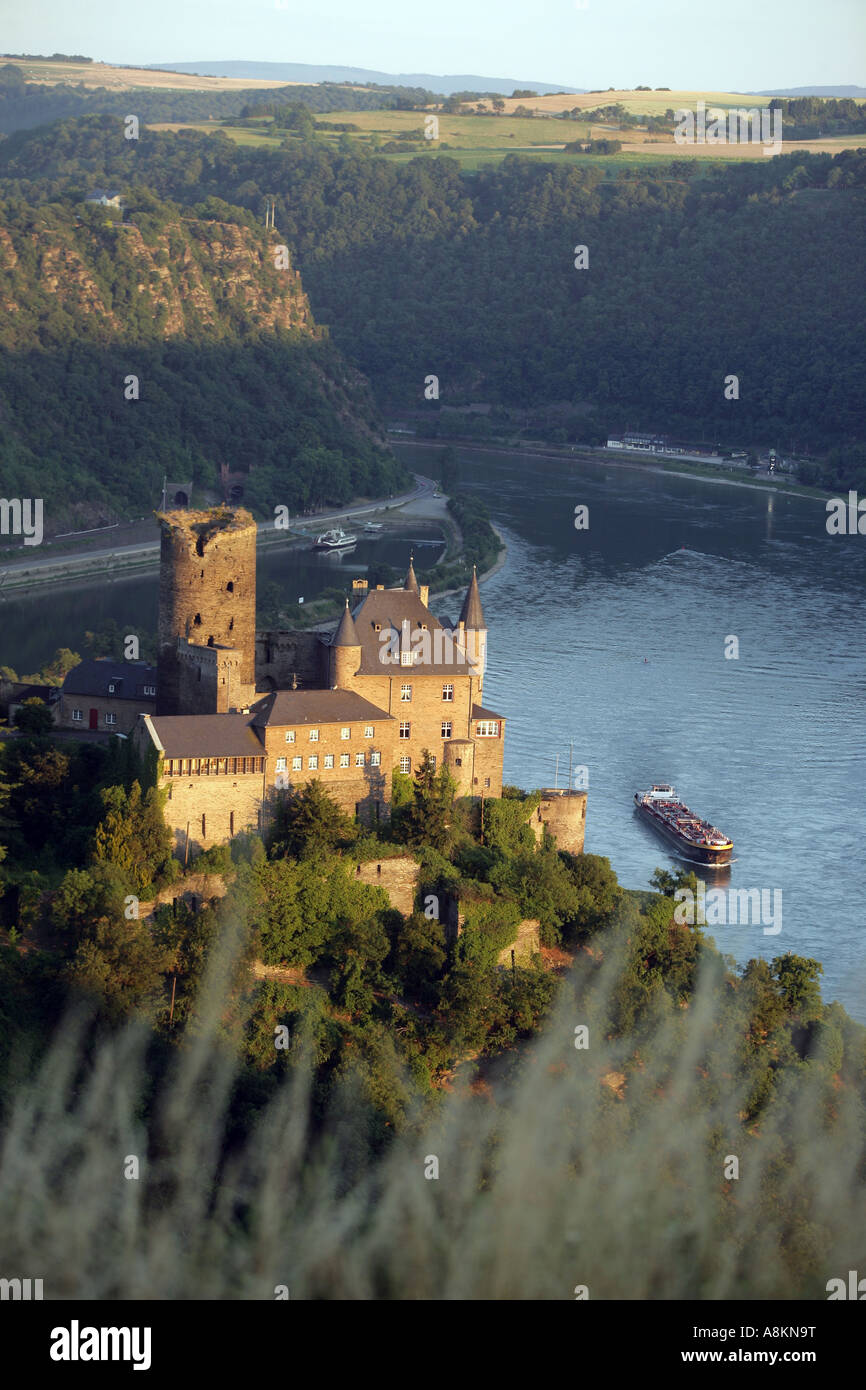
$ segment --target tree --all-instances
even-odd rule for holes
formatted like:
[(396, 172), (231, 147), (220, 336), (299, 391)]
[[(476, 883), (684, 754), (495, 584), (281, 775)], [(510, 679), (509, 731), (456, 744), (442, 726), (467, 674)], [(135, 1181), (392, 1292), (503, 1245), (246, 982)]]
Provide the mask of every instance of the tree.
[(51, 711), (44, 701), (35, 696), (24, 701), (15, 713), (15, 725), (24, 733), (34, 738), (41, 738), (47, 735), (54, 727), (54, 719)]
[(123, 914), (127, 891), (122, 871), (116, 864), (102, 861), (93, 864), (87, 869), (72, 869), (67, 872), (51, 900), (50, 919), (53, 927), (66, 941), (74, 946), (83, 938), (94, 933), (96, 923), (100, 920), (125, 921)]
[(73, 987), (99, 1001), (100, 1013), (109, 1024), (116, 1024), (132, 1014), (139, 1013), (153, 1019), (165, 995), (164, 974), (171, 967), (172, 953), (155, 942), (146, 926), (138, 921), (116, 921), (101, 917), (94, 925), (91, 934), (80, 943), (68, 968), (68, 977)]
[(452, 446), (448, 446), (439, 454), (439, 479), (443, 492), (450, 495), (456, 491), (459, 485), (459, 461), (457, 450)]
[(780, 993), (788, 1011), (795, 1014), (804, 1022), (818, 1016), (821, 1011), (820, 987), (817, 977), (824, 972), (820, 962), (790, 953), (774, 959), (771, 964), (772, 973), (777, 981)]
[(340, 842), (351, 840), (353, 828), (351, 820), (328, 794), (317, 778), (295, 791), (278, 795), (275, 812), (267, 840), (268, 853), (270, 858), (292, 857), (296, 858), (309, 857), (332, 851)]
[(171, 854), (171, 833), (165, 824), (161, 807), (161, 793), (153, 787), (143, 795), (139, 783), (135, 780), (128, 792), (121, 786), (110, 786), (103, 791), (102, 798), (106, 813), (94, 832), (92, 855), (95, 862), (110, 862), (125, 874), (129, 893), (141, 894), (157, 881), (172, 877), (177, 868)]
[(407, 992), (424, 1005), (433, 1005), (437, 994), (437, 981), (441, 975), (447, 961), (447, 948), (444, 927), (438, 919), (427, 917), (425, 913), (416, 911), (400, 922), (396, 930), (389, 966)]
[(422, 753), (422, 761), (415, 775), (412, 801), (403, 818), (407, 842), (415, 847), (428, 846), (441, 852), (449, 842), (453, 802), (456, 789), (456, 784), (444, 765), (436, 772), (428, 749)]

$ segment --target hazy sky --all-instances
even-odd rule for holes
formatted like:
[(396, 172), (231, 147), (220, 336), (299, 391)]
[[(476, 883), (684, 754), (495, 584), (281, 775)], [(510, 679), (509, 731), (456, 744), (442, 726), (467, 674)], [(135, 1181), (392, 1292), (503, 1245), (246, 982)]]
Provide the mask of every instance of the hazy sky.
[(13, 52), (78, 52), (104, 60), (131, 64), (212, 59), (240, 59), (351, 65), (394, 72), (470, 73), (591, 87), (648, 85), (742, 91), (761, 87), (853, 84), (866, 85), (866, 0), (763, 0), (558, 0), (352, 0), (72, 0), (0, 0), (0, 48)]

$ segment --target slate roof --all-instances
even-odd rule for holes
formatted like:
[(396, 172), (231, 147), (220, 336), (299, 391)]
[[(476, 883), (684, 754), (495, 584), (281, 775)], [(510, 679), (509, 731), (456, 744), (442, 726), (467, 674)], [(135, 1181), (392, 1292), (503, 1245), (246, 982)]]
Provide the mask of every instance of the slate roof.
[[(157, 686), (157, 668), (144, 663), (93, 659), (86, 659), (73, 668), (65, 677), (62, 688), (63, 695), (77, 695), (140, 701), (144, 699), (153, 700), (154, 696), (142, 694), (144, 686)], [(114, 692), (108, 689), (112, 683), (115, 687)]]
[[(465, 675), (473, 673), (470, 658), (457, 646), (451, 631), (440, 622), (421, 601), (419, 595), (408, 589), (378, 589), (370, 592), (355, 611), (353, 617), (361, 652), (360, 675), (392, 674), (401, 669), (399, 660), (394, 660), (404, 633), (403, 622), (407, 622), (410, 648), (419, 629), (426, 625), (429, 636), (430, 661), (419, 660), (402, 669), (407, 676), (411, 672), (417, 675)], [(438, 648), (444, 660), (434, 661)]]
[(473, 564), (473, 573), (460, 615), (460, 619), (464, 624), (466, 629), (479, 630), (485, 627), (475, 566)]
[(505, 716), (495, 712), (476, 703), (473, 703), (470, 716), (472, 720), (485, 719), (491, 719), (503, 721)]
[(346, 646), (351, 647), (360, 645), (352, 616), (349, 608), (347, 599), (345, 608), (339, 624), (331, 642), (333, 646)]
[(238, 756), (263, 756), (265, 750), (261, 740), (253, 728), (250, 714), (228, 713), (224, 714), (151, 717), (150, 723), (167, 757), (172, 758)]
[(393, 716), (354, 692), (343, 690), (285, 690), (270, 693), (252, 707), (253, 723), (256, 727), (338, 724), (392, 720)]

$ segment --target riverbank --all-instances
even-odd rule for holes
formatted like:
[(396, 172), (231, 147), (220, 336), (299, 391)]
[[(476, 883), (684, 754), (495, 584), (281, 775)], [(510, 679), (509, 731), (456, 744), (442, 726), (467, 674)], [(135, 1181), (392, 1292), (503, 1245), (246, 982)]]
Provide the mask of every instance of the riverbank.
[(468, 439), (455, 438), (444, 441), (432, 441), (414, 437), (410, 440), (403, 438), (390, 441), (395, 450), (401, 446), (441, 450), (448, 445), (465, 450), (492, 455), (517, 454), (566, 462), (587, 461), (669, 476), (701, 479), (713, 483), (823, 501), (839, 494), (823, 489), (763, 475), (760, 481), (751, 477), (719, 477), (721, 471), (736, 471), (731, 465), (723, 461), (689, 464), (677, 460), (675, 467), (672, 462), (646, 461), (646, 455), (622, 450), (611, 451), (582, 446), (560, 448), (555, 445), (499, 441), (482, 445)]

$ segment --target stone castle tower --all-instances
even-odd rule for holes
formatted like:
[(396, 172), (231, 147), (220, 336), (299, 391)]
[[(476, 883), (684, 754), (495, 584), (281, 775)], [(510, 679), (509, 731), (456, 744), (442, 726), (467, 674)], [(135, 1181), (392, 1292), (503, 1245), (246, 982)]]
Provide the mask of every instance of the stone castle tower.
[(157, 714), (223, 712), (248, 704), (255, 694), (255, 641), (256, 523), (248, 510), (219, 508), (202, 511), (177, 511), (160, 513), (161, 545), (158, 632), (158, 687)]

